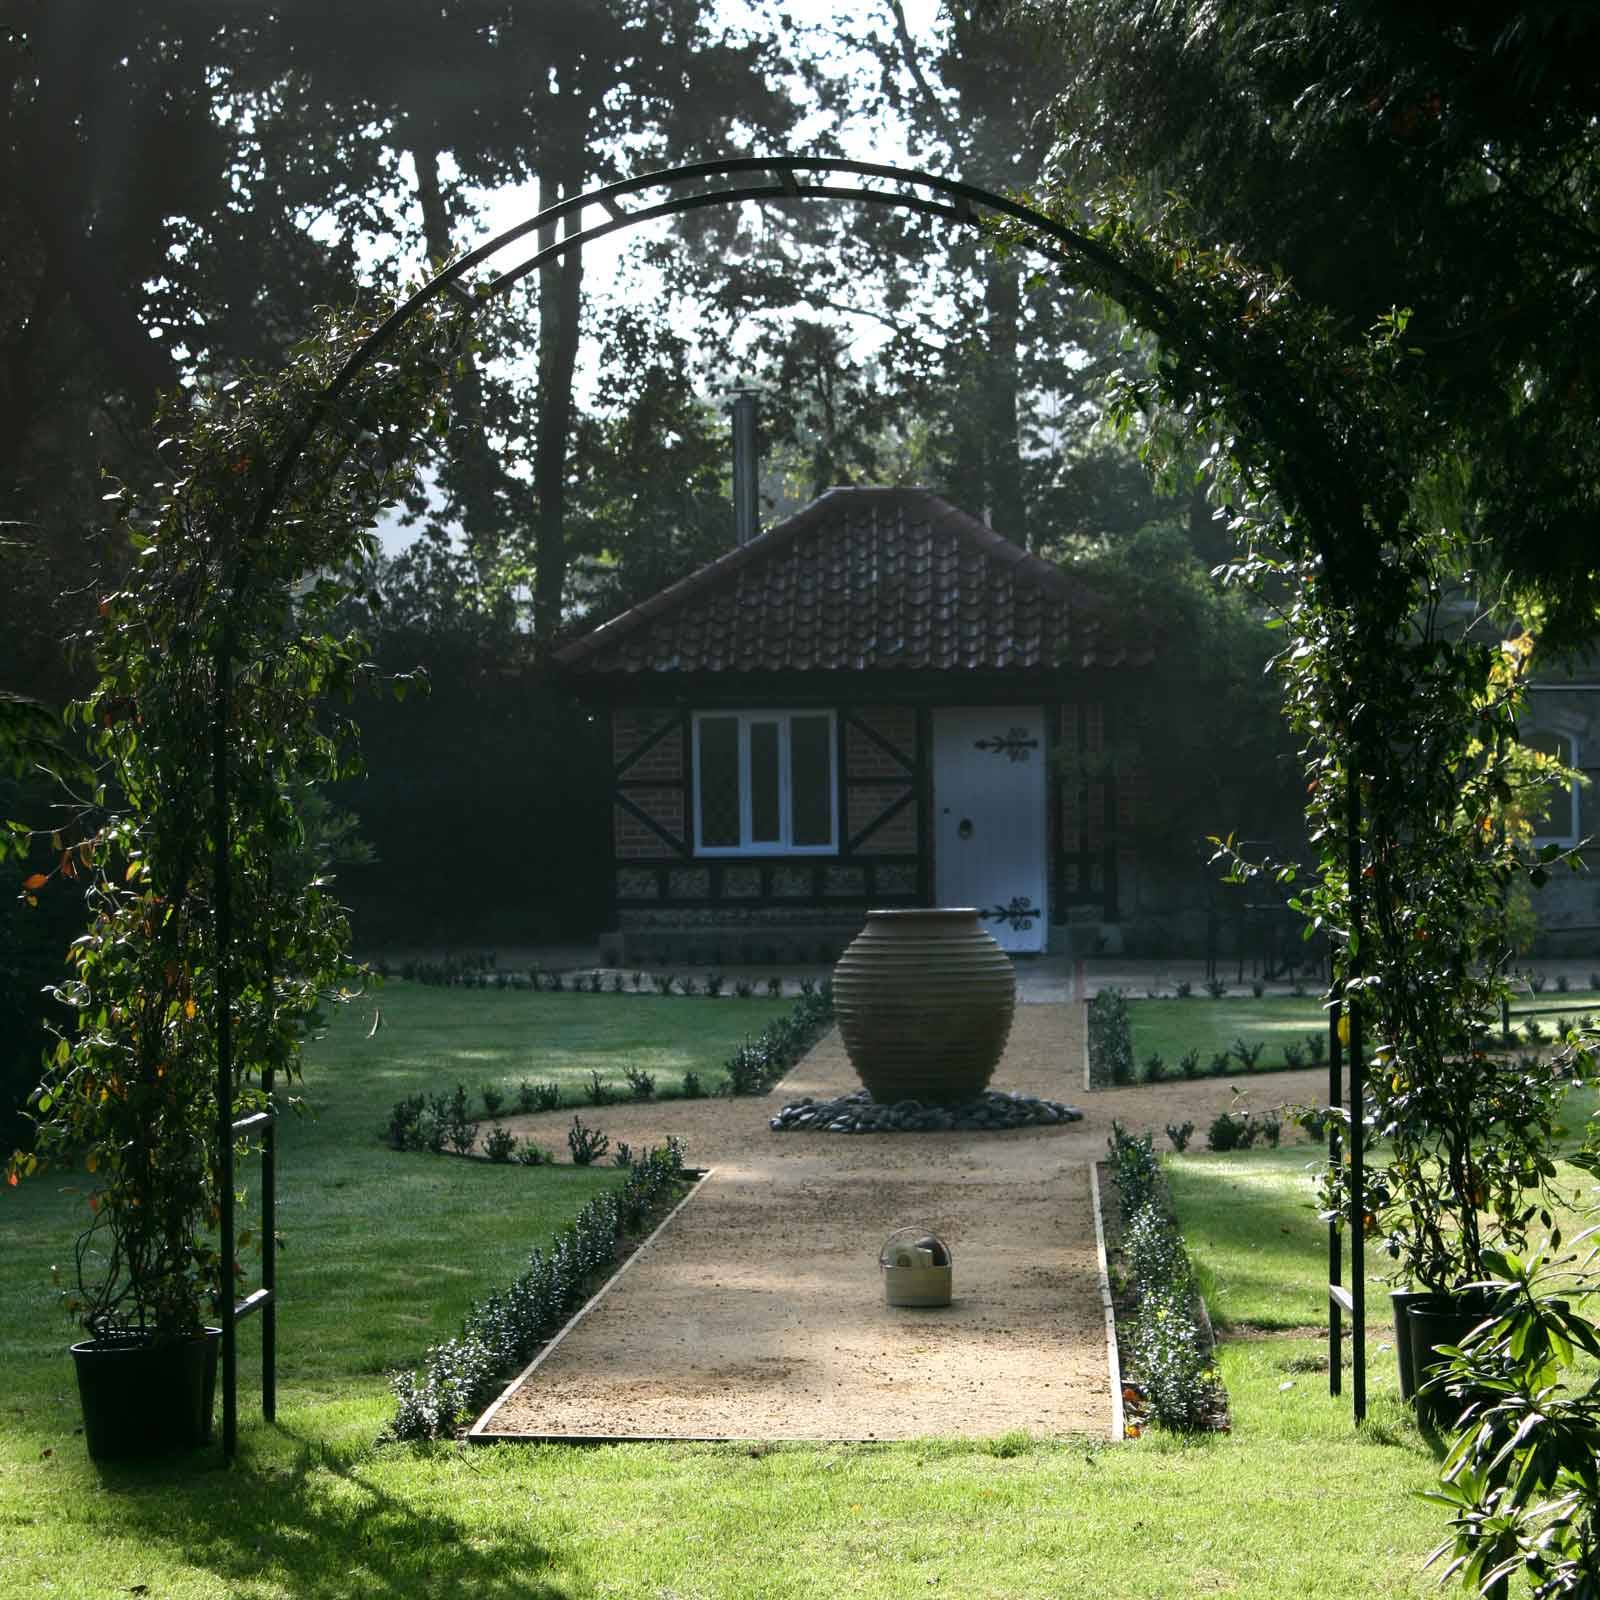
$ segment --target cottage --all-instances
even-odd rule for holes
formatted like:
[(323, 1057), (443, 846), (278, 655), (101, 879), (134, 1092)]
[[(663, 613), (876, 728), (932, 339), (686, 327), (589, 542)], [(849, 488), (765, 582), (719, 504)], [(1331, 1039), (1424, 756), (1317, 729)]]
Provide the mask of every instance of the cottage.
[(861, 927), (867, 908), (976, 905), (1002, 946), (1020, 952), (1102, 947), (1119, 917), (1119, 886), (1130, 864), (1117, 839), (1134, 798), (1132, 782), (1107, 773), (1103, 675), (1128, 663), (1107, 651), (1092, 595), (1058, 567), (1030, 555), (971, 516), (925, 490), (853, 486), (829, 491), (794, 515), (562, 650), (556, 660), (575, 691), (608, 714), (614, 763), (611, 934), (602, 941), (624, 960), (830, 959)]

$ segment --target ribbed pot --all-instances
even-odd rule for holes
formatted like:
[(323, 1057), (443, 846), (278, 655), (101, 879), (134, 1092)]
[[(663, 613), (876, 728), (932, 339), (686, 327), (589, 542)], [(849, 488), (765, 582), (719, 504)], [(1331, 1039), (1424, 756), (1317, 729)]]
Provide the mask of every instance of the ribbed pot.
[(910, 1099), (938, 1106), (975, 1099), (988, 1084), (1009, 1036), (1016, 995), (1015, 973), (1010, 959), (982, 926), (975, 908), (869, 911), (865, 928), (845, 951), (834, 970), (833, 993), (838, 1026), (852, 1065), (874, 1100), (884, 1104)]

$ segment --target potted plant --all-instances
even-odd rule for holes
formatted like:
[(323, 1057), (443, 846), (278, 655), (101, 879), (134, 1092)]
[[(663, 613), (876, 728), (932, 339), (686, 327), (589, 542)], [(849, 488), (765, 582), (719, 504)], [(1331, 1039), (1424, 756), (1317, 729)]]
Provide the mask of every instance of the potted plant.
[(1487, 1049), (1480, 1028), (1425, 1076), (1391, 1072), (1374, 1098), (1373, 1131), (1388, 1141), (1388, 1160), (1375, 1174), (1373, 1199), (1386, 1247), (1408, 1285), (1402, 1334), (1397, 1316), (1397, 1344), (1403, 1384), (1408, 1365), (1420, 1413), (1430, 1421), (1451, 1422), (1450, 1401), (1439, 1386), (1425, 1387), (1426, 1370), (1437, 1362), (1437, 1346), (1459, 1346), (1496, 1307), (1495, 1265), (1501, 1251), (1521, 1252), (1535, 1228), (1550, 1225), (1548, 1183), (1556, 1174), (1552, 1155), (1559, 1102), (1567, 1084), (1550, 1062), (1513, 1061)]
[[(1559, 857), (1576, 866), (1573, 852), (1533, 848), (1529, 814), (1561, 773), (1518, 745), (1518, 717), (1533, 647), (1531, 637), (1487, 641), (1462, 628), (1440, 597), (1469, 571), (1473, 551), (1465, 533), (1407, 526), (1405, 538), (1384, 543), (1385, 583), (1347, 588), (1330, 583), (1324, 556), (1290, 544), (1290, 560), (1260, 557), (1261, 580), (1295, 579), (1284, 609), (1292, 646), (1279, 657), (1291, 723), (1306, 736), (1307, 818), (1315, 863), (1246, 864), (1227, 840), (1217, 843), (1240, 879), (1270, 868), (1310, 927), (1329, 934), (1345, 1042), (1359, 1041), (1366, 1090), (1360, 1114), (1374, 1152), (1362, 1229), (1385, 1245), (1408, 1292), (1429, 1296), (1404, 1314), (1418, 1388), (1438, 1343), (1458, 1343), (1486, 1311), (1487, 1249), (1520, 1249), (1535, 1222), (1548, 1223), (1557, 1109), (1567, 1081), (1551, 1059), (1514, 1060), (1489, 1047), (1513, 953), (1505, 906), (1525, 882), (1537, 889)], [(1331, 1216), (1348, 1214), (1342, 1174), (1331, 1174), (1325, 1195)], [(1437, 1415), (1440, 1391), (1436, 1384), (1424, 1404)]]
[[(218, 1288), (218, 1255), (209, 1231), (217, 1214), (218, 1163), (214, 1058), (196, 935), (210, 914), (198, 894), (158, 890), (161, 874), (133, 817), (114, 818), (61, 853), (54, 877), (86, 882), (92, 925), (69, 951), (69, 976), (55, 991), (74, 1019), (58, 1040), (30, 1107), (36, 1127), (32, 1148), (11, 1157), (10, 1182), (44, 1170), (79, 1169), (87, 1217), (74, 1252), (75, 1272), (63, 1298), (86, 1336), (73, 1347), (90, 1454), (108, 1459), (205, 1441), (209, 1434), (218, 1340), (213, 1314)], [(38, 873), (28, 880), (35, 894), (46, 886)]]
[(390, 352), (399, 365), (333, 381), (373, 329), (369, 321), (331, 316), (276, 378), (243, 380), (168, 411), (170, 476), (146, 502), (113, 493), (124, 525), (114, 578), (105, 578), (93, 643), (99, 683), (70, 716), (84, 730), (93, 779), (73, 784), (50, 832), (51, 864), (23, 880), (26, 895), (81, 890), (89, 919), (56, 995), (71, 1011), (31, 1102), (33, 1146), (10, 1157), (8, 1182), (68, 1167), (83, 1171), (86, 1217), (66, 1298), (87, 1337), (75, 1348), (91, 1452), (110, 1456), (202, 1440), (208, 1435), (219, 1313), (231, 1313), (239, 1264), (222, 1260), (215, 1233), (224, 1201), (219, 1079), (238, 1115), (264, 1107), (264, 1081), (290, 1082), (322, 996), (355, 986), (345, 915), (327, 888), (313, 785), (357, 774), (351, 723), (330, 709), (375, 675), (348, 620), (361, 583), (377, 511), (409, 479), (409, 453), (446, 368), (449, 328), (420, 318)]

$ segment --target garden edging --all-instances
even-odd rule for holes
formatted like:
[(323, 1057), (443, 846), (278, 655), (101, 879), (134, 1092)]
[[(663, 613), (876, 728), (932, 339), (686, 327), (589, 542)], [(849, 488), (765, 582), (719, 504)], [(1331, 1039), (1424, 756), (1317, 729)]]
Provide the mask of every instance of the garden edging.
[(1126, 1436), (1126, 1420), (1114, 1299), (1111, 1289), (1099, 1176), (1099, 1163), (1091, 1161), (1088, 1165), (1091, 1200), (1095, 1233), (1098, 1283), (1105, 1321), (1108, 1371), (1111, 1401), (1111, 1419), (1110, 1436), (1113, 1441), (1122, 1442)]
[[(520, 1388), (604, 1299), (634, 1264), (646, 1254), (678, 1215), (703, 1189), (716, 1169), (684, 1169), (683, 1175), (693, 1186), (669, 1211), (647, 1237), (640, 1241), (606, 1280), (567, 1321), (528, 1364), (510, 1380), (464, 1435), (465, 1441), (472, 1444), (552, 1442), (544, 1436), (522, 1433), (496, 1434), (488, 1431), (491, 1422), (513, 1393)], [(620, 1442), (597, 1434), (591, 1438), (562, 1436), (562, 1442), (577, 1443), (586, 1442), (601, 1443)]]

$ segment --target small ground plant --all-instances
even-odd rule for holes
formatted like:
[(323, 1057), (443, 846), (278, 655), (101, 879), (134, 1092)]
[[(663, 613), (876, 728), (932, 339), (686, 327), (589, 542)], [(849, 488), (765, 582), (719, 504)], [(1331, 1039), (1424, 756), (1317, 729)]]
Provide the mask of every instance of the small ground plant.
[(516, 1136), (499, 1122), (495, 1122), (484, 1137), (483, 1144), (484, 1153), (489, 1161), (497, 1163), (508, 1163), (512, 1161), (517, 1145)]
[(609, 1137), (603, 1131), (585, 1126), (579, 1116), (575, 1114), (572, 1128), (568, 1131), (567, 1140), (573, 1163), (579, 1166), (589, 1166), (596, 1160), (605, 1155), (609, 1147)]
[(451, 1147), (457, 1154), (464, 1155), (470, 1153), (477, 1141), (477, 1129), (470, 1111), (470, 1105), (465, 1085), (459, 1083), (448, 1101), (444, 1116), (444, 1122), (446, 1137)]
[(1097, 1083), (1120, 1085), (1133, 1083), (1135, 1068), (1128, 1005), (1123, 991), (1113, 986), (1099, 991), (1090, 1001), (1088, 1007), (1088, 1042), (1091, 1077)]

